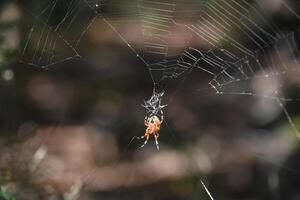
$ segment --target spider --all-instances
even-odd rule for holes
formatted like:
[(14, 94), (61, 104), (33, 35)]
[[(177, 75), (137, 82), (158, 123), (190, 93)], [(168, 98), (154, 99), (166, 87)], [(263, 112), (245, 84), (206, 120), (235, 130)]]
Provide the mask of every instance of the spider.
[(135, 136), (133, 139), (135, 138), (140, 139), (146, 138), (146, 139), (143, 145), (138, 148), (143, 148), (147, 143), (149, 140), (151, 134), (153, 134), (156, 144), (157, 150), (159, 150), (159, 146), (158, 141), (159, 133), (161, 126), (161, 125), (163, 121), (163, 115), (160, 120), (159, 116), (153, 115), (148, 117), (146, 115), (144, 122), (145, 126), (147, 127), (144, 135), (140, 137)]

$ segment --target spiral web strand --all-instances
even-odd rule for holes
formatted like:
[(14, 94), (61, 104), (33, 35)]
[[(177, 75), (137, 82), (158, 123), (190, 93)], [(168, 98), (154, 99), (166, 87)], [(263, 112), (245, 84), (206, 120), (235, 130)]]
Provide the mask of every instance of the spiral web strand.
[[(99, 15), (95, 9), (102, 5), (100, 1), (72, 0), (68, 2), (59, 0), (53, 0), (42, 9), (35, 14), (32, 14), (36, 22), (31, 28), (25, 43), (25, 46), (22, 52), (20, 60), (22, 62), (33, 66), (46, 68), (74, 59), (81, 58), (78, 48), (82, 39), (87, 31)], [(65, 10), (61, 15), (61, 9)]]

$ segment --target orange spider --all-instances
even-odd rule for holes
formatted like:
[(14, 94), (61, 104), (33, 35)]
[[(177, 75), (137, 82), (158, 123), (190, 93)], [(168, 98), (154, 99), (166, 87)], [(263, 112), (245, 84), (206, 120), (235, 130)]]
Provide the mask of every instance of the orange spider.
[(141, 139), (146, 138), (145, 142), (144, 143), (140, 148), (144, 147), (147, 143), (149, 140), (151, 134), (153, 134), (153, 135), (155, 139), (157, 149), (159, 150), (159, 146), (158, 141), (159, 133), (161, 126), (161, 125), (163, 121), (163, 117), (162, 116), (160, 120), (158, 116), (152, 115), (154, 116), (146, 117), (144, 123), (147, 128), (146, 129), (144, 136), (138, 138)]

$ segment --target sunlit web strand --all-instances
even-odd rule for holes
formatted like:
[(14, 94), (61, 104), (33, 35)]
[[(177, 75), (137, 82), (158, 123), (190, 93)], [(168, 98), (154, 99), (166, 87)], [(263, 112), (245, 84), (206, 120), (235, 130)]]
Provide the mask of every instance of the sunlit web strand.
[[(50, 25), (49, 22), (54, 16), (57, 11), (58, 7), (58, 3), (63, 1), (56, 0), (52, 1), (37, 15), (31, 14), (35, 18), (35, 22), (31, 28), (21, 54), (21, 62), (34, 66), (39, 67), (45, 67), (45, 68), (59, 64), (70, 60), (75, 59), (81, 58), (80, 54), (77, 49), (79, 44), (83, 37), (95, 21), (99, 15), (95, 10), (90, 7), (87, 0), (75, 0), (71, 1), (65, 8), (66, 10), (61, 20), (53, 26)], [(86, 8), (90, 12), (89, 16), (82, 18), (83, 22), (82, 30), (79, 30), (75, 35), (69, 33), (75, 24), (76, 20), (78, 20), (85, 11)], [(30, 54), (27, 46), (32, 43), (33, 47), (32, 57), (27, 62), (25, 59), (25, 54), (29, 53), (30, 58)], [(64, 49), (66, 55), (65, 56), (57, 54), (57, 49), (62, 47), (67, 49)], [(34, 42), (34, 35), (37, 35), (38, 40)], [(40, 31), (39, 24), (42, 26)], [(40, 19), (42, 18), (47, 18), (44, 20)], [(66, 34), (69, 38), (65, 38)]]

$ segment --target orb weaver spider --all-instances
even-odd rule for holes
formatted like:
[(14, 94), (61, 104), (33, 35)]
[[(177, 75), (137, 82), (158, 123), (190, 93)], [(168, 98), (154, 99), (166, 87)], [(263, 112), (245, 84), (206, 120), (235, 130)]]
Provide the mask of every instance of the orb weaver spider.
[(140, 139), (146, 138), (143, 145), (138, 148), (143, 148), (148, 142), (150, 138), (151, 135), (153, 135), (155, 140), (157, 150), (159, 150), (159, 145), (158, 141), (160, 128), (161, 128), (161, 124), (163, 123), (163, 116), (161, 116), (161, 120), (158, 116), (155, 115), (154, 115), (147, 117), (146, 115), (144, 122), (145, 126), (147, 127), (144, 135), (140, 137), (135, 136), (133, 139), (135, 138)]

